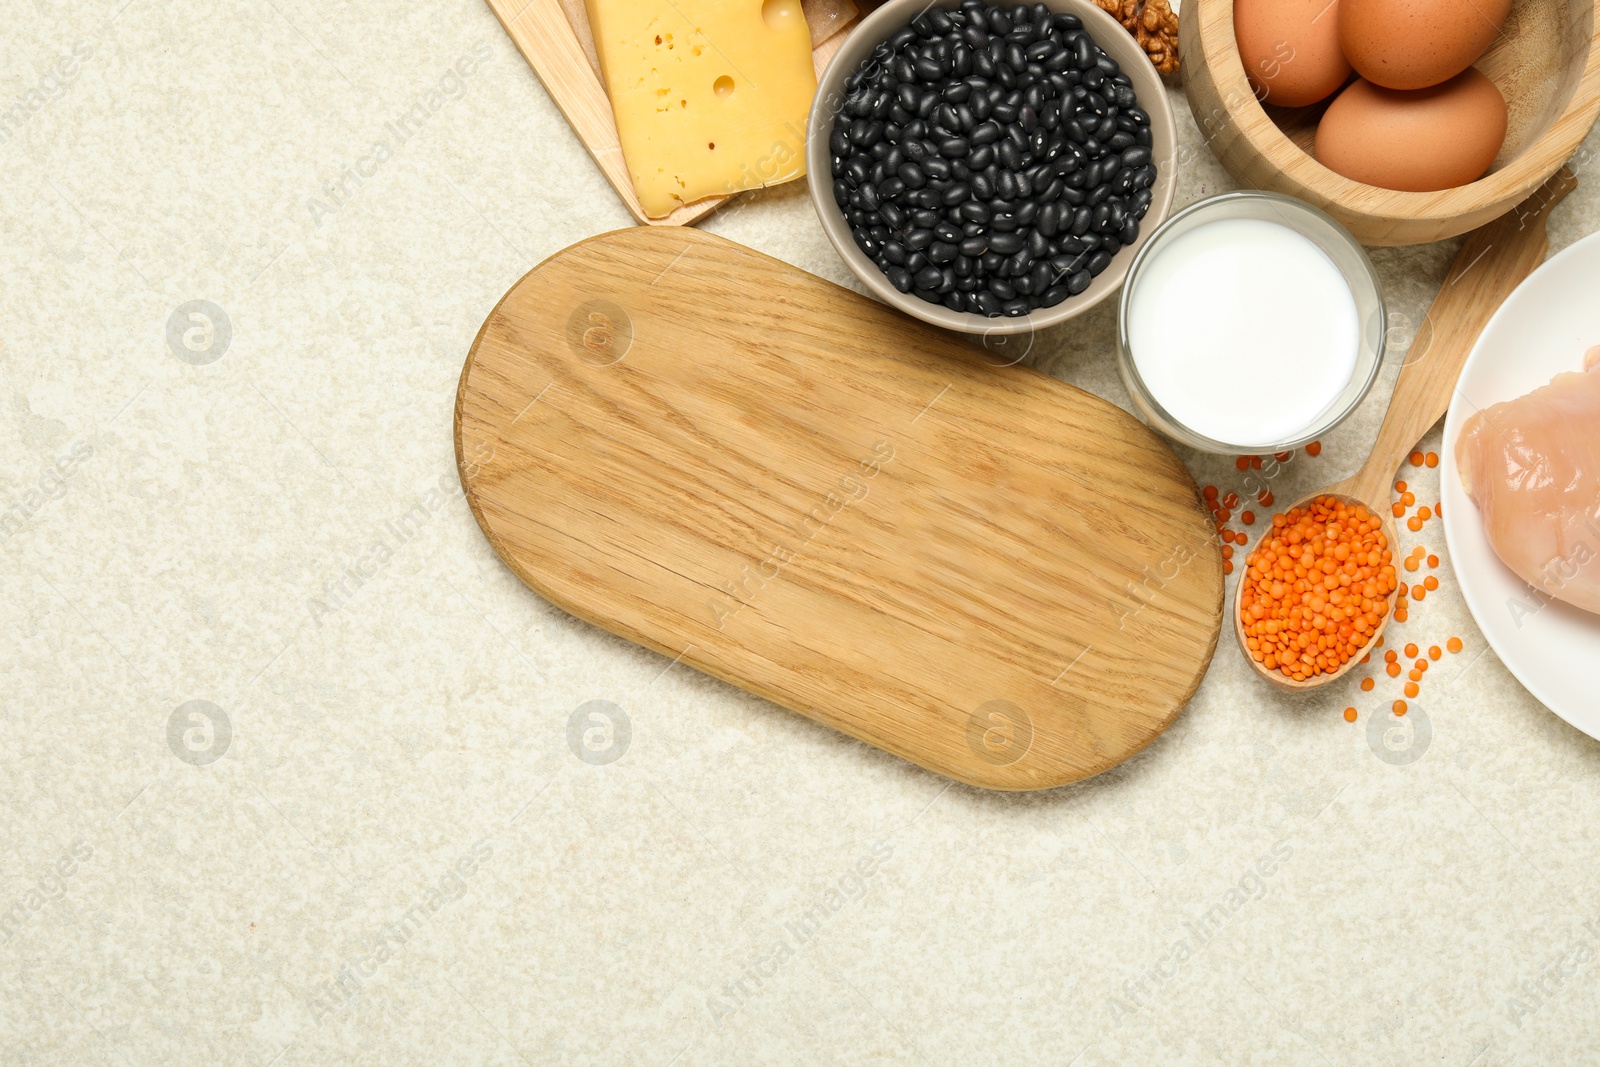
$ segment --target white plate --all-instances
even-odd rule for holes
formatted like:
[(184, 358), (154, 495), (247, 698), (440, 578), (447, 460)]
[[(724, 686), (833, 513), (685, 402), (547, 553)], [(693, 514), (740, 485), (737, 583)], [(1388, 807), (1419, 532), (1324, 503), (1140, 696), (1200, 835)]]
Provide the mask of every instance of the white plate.
[(1462, 488), (1454, 458), (1456, 441), (1464, 423), (1476, 410), (1529, 393), (1562, 371), (1582, 370), (1586, 351), (1600, 342), (1600, 303), (1594, 293), (1600, 275), (1600, 233), (1576, 243), (1541, 266), (1513, 294), (1491, 319), (1466, 363), (1444, 426), (1441, 479), (1445, 531), (1452, 565), (1469, 609), (1493, 649), (1514, 675), (1539, 700), (1580, 731), (1600, 739), (1600, 695), (1596, 691), (1593, 666), (1600, 661), (1600, 617), (1554, 600), (1534, 612), (1539, 602), (1528, 585), (1501, 562), (1488, 541), (1478, 510)]

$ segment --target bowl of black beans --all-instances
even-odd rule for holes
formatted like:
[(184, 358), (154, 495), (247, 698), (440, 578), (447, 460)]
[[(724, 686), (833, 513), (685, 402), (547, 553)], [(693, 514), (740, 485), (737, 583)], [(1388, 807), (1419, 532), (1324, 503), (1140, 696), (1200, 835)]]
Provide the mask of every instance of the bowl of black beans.
[(1160, 76), (1128, 32), (1090, 0), (1053, 0), (1021, 6), (972, 0), (888, 0), (854, 30), (823, 73), (809, 119), (807, 162), (813, 199), (825, 231), (838, 253), (874, 295), (917, 318), (965, 333), (1000, 335), (1038, 330), (1080, 314), (1118, 290), (1142, 241), (1168, 216), (1175, 186), (1176, 133), (1172, 111)]

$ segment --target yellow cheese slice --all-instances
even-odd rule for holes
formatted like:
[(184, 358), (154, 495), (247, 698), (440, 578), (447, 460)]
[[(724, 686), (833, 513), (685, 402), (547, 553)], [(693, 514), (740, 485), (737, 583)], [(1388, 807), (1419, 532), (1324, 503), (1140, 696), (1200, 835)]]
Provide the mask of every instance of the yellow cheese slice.
[(792, 180), (804, 174), (804, 145), (807, 115), (816, 87), (810, 32), (799, 0), (585, 0), (624, 155), (641, 204), (649, 217), (657, 218), (696, 200)]

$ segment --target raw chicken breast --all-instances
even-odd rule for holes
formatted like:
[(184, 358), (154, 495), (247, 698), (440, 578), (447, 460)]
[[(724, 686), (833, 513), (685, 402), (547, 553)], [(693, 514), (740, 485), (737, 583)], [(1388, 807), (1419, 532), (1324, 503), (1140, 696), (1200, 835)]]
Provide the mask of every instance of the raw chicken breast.
[(1456, 458), (1464, 488), (1480, 510), (1490, 542), (1503, 562), (1525, 581), (1548, 596), (1600, 614), (1600, 345), (1588, 352), (1585, 372), (1564, 373), (1523, 397), (1489, 407), (1467, 419), (1456, 445)]

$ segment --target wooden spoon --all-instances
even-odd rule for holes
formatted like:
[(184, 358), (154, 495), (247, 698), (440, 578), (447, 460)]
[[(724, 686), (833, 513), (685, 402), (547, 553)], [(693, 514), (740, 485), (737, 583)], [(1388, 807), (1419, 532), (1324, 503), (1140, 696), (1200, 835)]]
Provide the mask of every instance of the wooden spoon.
[[(1578, 183), (1565, 166), (1520, 207), (1469, 234), (1425, 320), (1397, 380), (1391, 402), (1368, 461), (1355, 476), (1301, 498), (1289, 510), (1301, 507), (1318, 497), (1331, 496), (1349, 504), (1362, 504), (1381, 519), (1397, 571), (1401, 562), (1388, 499), (1391, 482), (1404, 457), (1445, 412), (1467, 356), (1492, 315), (1519, 284), (1542, 262), (1548, 248), (1546, 225), (1548, 214)], [(1301, 692), (1318, 688), (1342, 676), (1372, 650), (1392, 615), (1399, 589), (1389, 594), (1389, 607), (1367, 644), (1337, 670), (1298, 681), (1278, 670), (1267, 670), (1248, 647), (1241, 616), (1243, 595), (1249, 570), (1238, 581), (1232, 608), (1234, 633), (1247, 661), (1262, 678), (1285, 690)]]

